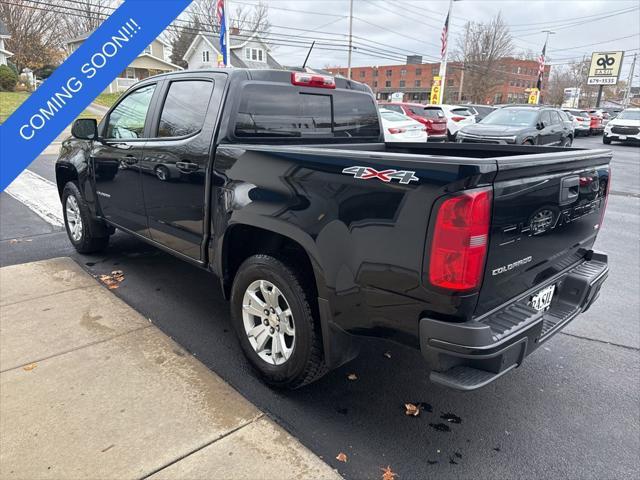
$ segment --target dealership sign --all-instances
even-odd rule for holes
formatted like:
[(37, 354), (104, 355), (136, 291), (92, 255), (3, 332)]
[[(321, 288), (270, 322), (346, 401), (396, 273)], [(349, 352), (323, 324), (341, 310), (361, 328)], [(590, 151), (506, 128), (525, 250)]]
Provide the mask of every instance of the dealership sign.
[(623, 51), (614, 51), (612, 52), (596, 52), (592, 53), (591, 63), (589, 68), (588, 83), (590, 85), (613, 85), (617, 84), (623, 59)]

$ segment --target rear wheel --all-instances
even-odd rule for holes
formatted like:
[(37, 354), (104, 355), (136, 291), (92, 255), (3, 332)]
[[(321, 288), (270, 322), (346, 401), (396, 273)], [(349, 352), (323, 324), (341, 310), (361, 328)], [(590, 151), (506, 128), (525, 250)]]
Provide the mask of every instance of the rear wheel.
[(324, 364), (320, 330), (312, 310), (312, 295), (304, 285), (303, 275), (296, 268), (270, 256), (258, 254), (250, 257), (242, 263), (234, 280), (231, 296), (232, 320), (241, 345), (246, 356), (265, 381), (274, 386), (289, 388), (298, 388), (319, 378), (327, 371)]
[(66, 230), (69, 238), (76, 250), (80, 253), (92, 253), (100, 251), (107, 247), (109, 240), (109, 235), (103, 236), (96, 235), (93, 231), (93, 219), (91, 213), (76, 184), (72, 182), (68, 182), (64, 188), (62, 196), (63, 214)]
[(607, 135), (603, 135), (603, 143), (609, 145), (607, 144), (611, 144), (611, 137), (610, 139)]

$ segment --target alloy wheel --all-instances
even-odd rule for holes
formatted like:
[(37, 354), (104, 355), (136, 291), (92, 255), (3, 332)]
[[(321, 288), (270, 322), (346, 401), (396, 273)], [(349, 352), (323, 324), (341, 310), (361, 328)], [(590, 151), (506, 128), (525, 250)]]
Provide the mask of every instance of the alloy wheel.
[(291, 357), (295, 344), (295, 327), (293, 315), (288, 301), (278, 287), (266, 280), (256, 280), (249, 285), (244, 294), (242, 304), (242, 313), (244, 329), (250, 344), (259, 357), (266, 362), (273, 365), (282, 365)]
[(67, 197), (65, 206), (66, 214), (66, 221), (69, 233), (74, 241), (78, 242), (81, 240), (83, 232), (83, 225), (79, 206), (76, 198), (72, 195)]

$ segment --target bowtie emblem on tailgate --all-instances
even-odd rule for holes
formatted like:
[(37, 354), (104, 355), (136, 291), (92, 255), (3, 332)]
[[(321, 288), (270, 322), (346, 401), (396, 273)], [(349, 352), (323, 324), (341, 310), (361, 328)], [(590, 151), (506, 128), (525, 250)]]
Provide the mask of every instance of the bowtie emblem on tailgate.
[(415, 175), (415, 171), (401, 171), (393, 169), (387, 169), (379, 171), (370, 167), (358, 166), (354, 166), (352, 167), (348, 167), (342, 170), (343, 174), (351, 175), (358, 179), (365, 180), (377, 179), (384, 182), (388, 183), (394, 180), (398, 180), (400, 184), (408, 184), (413, 181), (419, 181), (419, 178)]

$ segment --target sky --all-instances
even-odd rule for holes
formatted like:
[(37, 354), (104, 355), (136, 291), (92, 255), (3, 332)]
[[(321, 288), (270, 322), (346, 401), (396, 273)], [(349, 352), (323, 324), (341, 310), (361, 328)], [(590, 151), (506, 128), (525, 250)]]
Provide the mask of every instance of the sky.
[[(627, 50), (620, 79), (627, 79), (634, 53), (640, 53), (640, 2), (635, 0), (460, 0), (454, 2), (449, 40), (450, 52), (467, 21), (487, 21), (499, 13), (510, 27), (516, 51), (529, 51), (537, 58), (547, 35), (542, 30), (556, 31), (549, 38), (547, 53), (548, 64), (565, 64), (589, 55), (594, 51)], [(361, 66), (401, 64), (407, 54), (421, 54), (424, 62), (439, 61), (440, 38), (449, 0), (353, 0), (353, 24), (354, 46), (352, 66)], [(347, 65), (347, 37), (349, 25), (349, 0), (263, 0), (268, 4), (274, 57), (283, 65), (302, 65), (312, 39), (318, 41), (307, 65), (318, 68)], [(227, 0), (227, 11), (234, 12), (237, 6), (251, 7), (258, 0)], [(640, 58), (636, 66), (633, 85), (640, 85)]]

